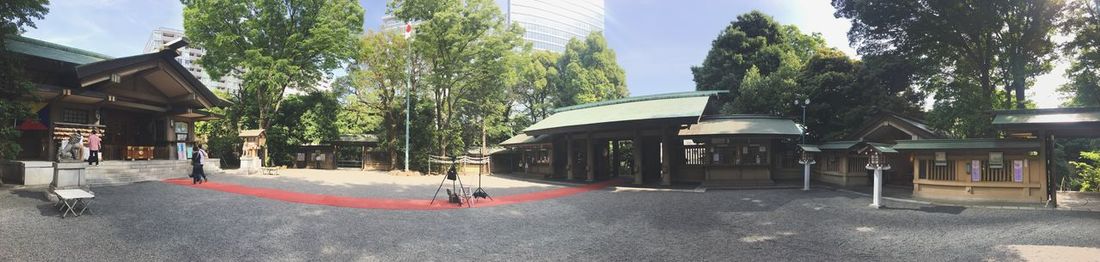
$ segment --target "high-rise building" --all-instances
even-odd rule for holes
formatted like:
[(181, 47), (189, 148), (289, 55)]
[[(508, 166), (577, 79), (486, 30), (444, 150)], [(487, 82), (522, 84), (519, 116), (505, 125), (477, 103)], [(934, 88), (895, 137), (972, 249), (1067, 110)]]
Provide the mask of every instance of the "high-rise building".
[[(175, 59), (189, 71), (206, 86), (211, 89), (221, 90), (230, 93), (236, 92), (241, 87), (241, 80), (233, 76), (225, 76), (220, 79), (212, 79), (203, 67), (199, 65), (196, 61), (206, 54), (206, 50), (189, 46), (177, 49), (181, 54)], [(145, 54), (159, 51), (164, 48), (166, 43), (169, 43), (184, 36), (184, 32), (180, 30), (165, 28), (159, 28), (153, 31), (144, 49)]]
[[(564, 52), (566, 46), (572, 38), (584, 39), (591, 32), (604, 30), (604, 0), (498, 0), (497, 3), (501, 5), (509, 23), (516, 23), (525, 29), (524, 39), (531, 42), (534, 49), (558, 52)], [(384, 15), (380, 26), (382, 31), (398, 31), (403, 30), (404, 22), (391, 15)]]
[[(211, 89), (215, 89), (227, 92), (231, 94), (237, 92), (242, 84), (242, 80), (232, 75), (225, 76), (220, 79), (212, 79), (203, 67), (197, 63), (197, 60), (206, 54), (206, 50), (201, 48), (188, 47), (179, 48), (180, 55), (175, 59), (181, 64), (206, 86)], [(149, 53), (156, 52), (166, 47), (164, 45), (184, 36), (184, 31), (175, 29), (165, 28), (155, 29), (145, 47), (144, 52)], [(314, 90), (329, 91), (334, 80), (331, 76), (326, 75), (314, 86)], [(294, 88), (288, 88), (286, 95), (306, 93)]]
[(505, 12), (510, 23), (516, 23), (526, 30), (524, 38), (532, 43), (535, 50), (547, 50), (557, 52), (564, 52), (566, 46), (570, 39), (575, 38), (582, 40), (591, 32), (604, 30), (604, 21), (605, 17), (604, 0), (507, 0)]

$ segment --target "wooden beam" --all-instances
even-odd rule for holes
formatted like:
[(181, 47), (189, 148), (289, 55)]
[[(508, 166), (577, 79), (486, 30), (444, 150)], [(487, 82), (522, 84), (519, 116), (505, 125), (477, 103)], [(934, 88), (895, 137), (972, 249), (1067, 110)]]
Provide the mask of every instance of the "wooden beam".
[(101, 82), (111, 80), (113, 75), (116, 75), (120, 78), (126, 76), (149, 69), (157, 67), (157, 64), (151, 63), (128, 70), (125, 71), (106, 74), (93, 78), (81, 80), (81, 87), (85, 87)]
[(169, 98), (169, 102), (174, 104), (178, 103), (194, 101), (194, 100), (198, 99), (196, 94), (192, 93), (188, 94), (187, 94)]

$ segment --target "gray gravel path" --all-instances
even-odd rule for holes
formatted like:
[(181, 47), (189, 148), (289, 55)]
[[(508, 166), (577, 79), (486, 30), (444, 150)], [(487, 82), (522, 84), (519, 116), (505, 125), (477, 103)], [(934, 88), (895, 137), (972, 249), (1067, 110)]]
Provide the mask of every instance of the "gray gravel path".
[[(349, 178), (352, 182), (342, 183), (321, 183), (298, 176), (231, 175), (227, 174), (207, 177), (213, 182), (229, 183), (253, 187), (277, 189), (305, 193), (335, 195), (339, 196), (408, 199), (430, 199), (438, 188), (444, 176), (406, 177), (393, 177), (383, 174), (359, 174), (360, 178), (367, 177), (367, 179)], [(542, 191), (562, 187), (556, 185), (532, 183), (489, 176), (483, 176), (482, 181), (483, 188), (493, 196), (518, 194)], [(472, 190), (478, 187), (477, 176), (461, 176), (462, 184)], [(384, 180), (388, 178), (405, 180), (401, 182), (389, 183), (378, 183), (377, 180)], [(444, 184), (444, 189), (452, 189), (452, 181), (448, 180)], [(445, 194), (441, 190), (440, 195)]]
[(1100, 214), (1084, 212), (1004, 210), (927, 206), (888, 202), (890, 209), (867, 209), (868, 198), (834, 191), (764, 190), (712, 191), (706, 193), (594, 191), (551, 200), (484, 208), (431, 211), (397, 211), (343, 208), (289, 203), (154, 182), (97, 188), (96, 214), (61, 220), (49, 204), (34, 190), (0, 190), (0, 261), (309, 261), (472, 261), (574, 260), (589, 261), (839, 261), (865, 260), (878, 261), (1012, 260), (1017, 258), (1002, 246), (1019, 244), (1100, 247)]

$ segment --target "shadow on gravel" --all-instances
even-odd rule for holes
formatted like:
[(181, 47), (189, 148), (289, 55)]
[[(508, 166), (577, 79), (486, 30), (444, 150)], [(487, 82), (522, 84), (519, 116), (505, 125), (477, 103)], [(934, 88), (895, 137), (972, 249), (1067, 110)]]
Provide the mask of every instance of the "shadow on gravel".
[(26, 198), (48, 202), (49, 200), (47, 199), (44, 191), (36, 190), (12, 190), (11, 193), (12, 194), (22, 198)]
[(961, 214), (967, 207), (947, 206), (922, 206), (918, 208), (904, 208), (888, 207), (884, 207), (881, 209), (892, 210), (906, 210), (923, 212), (928, 213), (936, 213), (957, 215)]

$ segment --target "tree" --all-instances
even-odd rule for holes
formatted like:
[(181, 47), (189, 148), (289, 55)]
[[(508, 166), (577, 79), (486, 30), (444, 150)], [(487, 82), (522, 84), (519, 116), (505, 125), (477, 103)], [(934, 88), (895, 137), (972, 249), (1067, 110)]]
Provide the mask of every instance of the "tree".
[[(505, 56), (521, 43), (522, 29), (508, 24), (496, 4), (490, 0), (445, 1), (425, 0), (398, 0), (389, 3), (389, 12), (399, 19), (407, 21), (419, 21), (412, 45), (415, 53), (422, 58), (425, 72), (419, 86), (428, 87), (433, 104), (433, 138), (438, 155), (451, 155), (461, 150), (465, 143), (462, 138), (462, 126), (457, 125), (461, 119), (485, 118), (493, 112), (467, 111), (461, 109), (470, 105), (478, 94), (493, 94), (485, 90), (502, 87), (502, 76), (506, 70)], [(503, 105), (503, 100), (494, 102)]]
[(515, 96), (515, 99), (525, 114), (524, 126), (532, 124), (549, 116), (555, 107), (555, 102), (559, 95), (557, 91), (561, 90), (559, 80), (560, 75), (556, 64), (562, 58), (559, 54), (548, 51), (534, 51), (520, 54), (516, 56), (515, 76), (511, 80), (512, 92)]
[(1100, 47), (1100, 7), (1100, 0), (1079, 0), (1070, 2), (1067, 9), (1067, 18), (1062, 26), (1062, 33), (1074, 36), (1071, 40), (1065, 44), (1063, 50), (1066, 55), (1072, 58), (1070, 67), (1065, 72), (1069, 82), (1060, 87), (1059, 91), (1069, 96), (1068, 106), (1100, 106)]
[[(196, 133), (201, 135), (206, 145), (206, 150), (212, 157), (216, 157), (220, 159), (222, 167), (235, 167), (239, 166), (239, 150), (243, 141), (239, 136), (240, 132), (238, 126), (241, 116), (240, 112), (237, 109), (241, 107), (228, 107), (224, 108), (211, 108), (210, 112), (222, 116), (221, 118), (207, 121), (195, 122)], [(212, 90), (218, 97), (234, 103), (239, 103), (240, 99), (223, 91), (217, 90)]]
[(583, 40), (573, 39), (569, 41), (558, 65), (560, 69), (559, 98), (557, 106), (567, 106), (621, 98), (629, 95), (625, 81), (625, 71), (617, 64), (615, 52), (608, 47), (606, 41), (601, 32), (592, 32)]
[(354, 0), (315, 0), (293, 1), (258, 0), (180, 0), (184, 5), (184, 26), (189, 38), (194, 44), (207, 50), (207, 54), (199, 61), (212, 77), (217, 78), (230, 74), (241, 75), (243, 84), (241, 90), (253, 99), (243, 106), (257, 106), (257, 126), (269, 130), (271, 113), (280, 110), (286, 88), (309, 90), (326, 74), (352, 58), (358, 45), (355, 35), (362, 32), (364, 10)]
[(6, 42), (9, 36), (21, 34), (25, 27), (35, 28), (34, 19), (42, 19), (48, 11), (48, 0), (10, 0), (0, 3), (0, 56), (0, 97), (0, 138), (0, 159), (14, 159), (21, 150), (17, 140), (21, 134), (14, 124), (30, 115), (28, 98), (32, 97), (32, 87), (16, 58), (6, 51)]
[(725, 28), (712, 43), (712, 47), (702, 65), (691, 68), (696, 86), (696, 90), (729, 90), (731, 99), (735, 100), (740, 96), (742, 83), (747, 72), (754, 66), (762, 77), (767, 77), (789, 63), (796, 60), (800, 63), (804, 63), (820, 48), (824, 46), (824, 41), (818, 34), (808, 35), (802, 34), (795, 26), (781, 25), (774, 21), (772, 17), (758, 11), (740, 15)]
[(267, 131), (267, 145), (270, 155), (271, 163), (277, 165), (287, 165), (293, 162), (292, 155), (300, 144), (316, 144), (337, 139), (339, 135), (336, 125), (337, 114), (332, 114), (340, 108), (334, 92), (315, 91), (304, 95), (291, 95), (286, 97), (284, 104), (273, 116), (271, 120), (271, 129)]
[(913, 90), (909, 79), (912, 69), (890, 57), (878, 56), (867, 56), (864, 61), (853, 60), (838, 50), (831, 48), (821, 48), (806, 64), (799, 76), (796, 86), (804, 89), (809, 97), (792, 97), (782, 101), (807, 98), (811, 99), (811, 103), (807, 108), (807, 126), (810, 130), (812, 139), (838, 140), (846, 139), (859, 128), (867, 124), (868, 117), (887, 112), (915, 118), (921, 118), (920, 108), (924, 95)]
[[(919, 63), (933, 64), (938, 70), (925, 77), (942, 74), (973, 77), (986, 104), (982, 104), (982, 111), (992, 110), (992, 103), (1003, 96), (1005, 104), (1012, 104), (1014, 92), (1016, 108), (1024, 108), (1026, 104), (1025, 91), (1035, 76), (1048, 72), (1051, 68), (1050, 63), (1055, 59), (1051, 37), (1064, 5), (1061, 0), (958, 1), (921, 0), (915, 1), (832, 0), (832, 4), (837, 10), (835, 16), (851, 19), (853, 24), (849, 34), (850, 43), (857, 46), (860, 53), (866, 55), (893, 53)], [(998, 84), (1004, 87), (1004, 93), (996, 93)], [(961, 91), (954, 94), (969, 94), (971, 91)]]
[(394, 33), (376, 32), (370, 32), (360, 38), (360, 51), (356, 59), (357, 68), (352, 70), (351, 74), (354, 84), (355, 99), (349, 103), (362, 105), (364, 113), (381, 117), (380, 141), (379, 146), (388, 153), (390, 166), (397, 166), (399, 156), (398, 152), (404, 150), (403, 140), (404, 136), (405, 114), (405, 96), (410, 90), (407, 84), (410, 57), (409, 43), (406, 39)]

